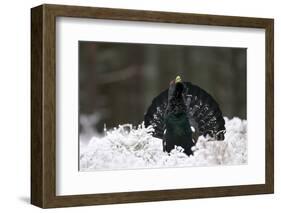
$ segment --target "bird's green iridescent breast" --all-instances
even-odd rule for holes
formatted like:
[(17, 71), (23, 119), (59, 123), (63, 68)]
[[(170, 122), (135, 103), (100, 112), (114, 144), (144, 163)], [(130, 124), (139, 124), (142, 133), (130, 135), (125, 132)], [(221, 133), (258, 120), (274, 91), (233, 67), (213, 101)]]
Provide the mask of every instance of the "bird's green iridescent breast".
[(165, 117), (165, 122), (167, 131), (172, 132), (177, 135), (180, 136), (187, 134), (188, 134), (191, 132), (190, 125), (185, 113), (174, 114), (172, 113)]

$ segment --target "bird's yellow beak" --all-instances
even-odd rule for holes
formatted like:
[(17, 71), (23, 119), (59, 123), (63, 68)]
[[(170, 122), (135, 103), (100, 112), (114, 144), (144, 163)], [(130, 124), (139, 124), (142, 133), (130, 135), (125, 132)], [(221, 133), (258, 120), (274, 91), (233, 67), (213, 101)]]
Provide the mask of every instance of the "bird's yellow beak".
[(179, 76), (177, 76), (175, 80), (175, 84), (176, 83), (182, 82), (181, 77)]

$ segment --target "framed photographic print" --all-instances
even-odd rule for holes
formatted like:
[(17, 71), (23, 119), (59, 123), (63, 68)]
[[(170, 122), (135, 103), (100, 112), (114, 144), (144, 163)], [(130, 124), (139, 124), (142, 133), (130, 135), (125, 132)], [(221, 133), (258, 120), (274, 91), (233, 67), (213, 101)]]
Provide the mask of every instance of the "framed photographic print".
[(274, 189), (274, 94), (274, 24), (273, 19), (193, 14), (57, 5), (42, 5), (31, 9), (31, 96), (32, 127), (31, 156), (31, 204), (44, 208), (169, 200), (273, 193)]

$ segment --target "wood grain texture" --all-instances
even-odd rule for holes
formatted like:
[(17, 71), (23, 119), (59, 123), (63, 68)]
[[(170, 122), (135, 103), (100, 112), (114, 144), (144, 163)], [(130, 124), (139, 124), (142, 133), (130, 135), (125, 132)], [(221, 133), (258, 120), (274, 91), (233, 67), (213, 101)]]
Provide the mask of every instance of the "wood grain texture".
[(269, 191), (274, 192), (274, 21), (272, 20), (266, 27), (266, 59), (265, 57), (266, 65), (266, 107), (266, 114), (265, 118), (266, 134), (265, 138), (266, 146), (265, 154), (266, 158), (265, 171), (266, 169), (266, 182)]
[(43, 48), (43, 31), (42, 29), (43, 25), (42, 20), (43, 16), (43, 7), (41, 6), (33, 10), (31, 17), (31, 203), (36, 204), (34, 205), (42, 206), (43, 202), (43, 186), (42, 188), (43, 175), (42, 170), (43, 172), (42, 163), (43, 152), (42, 127), (42, 64), (42, 60), (43, 56), (42, 52)]
[[(273, 113), (274, 105), (274, 88), (273, 84), (274, 78), (273, 69), (274, 63), (273, 59), (274, 53), (274, 38), (273, 33), (274, 24), (272, 19), (267, 19), (242, 17), (207, 15), (161, 12), (117, 9), (84, 7), (57, 5), (42, 5), (31, 10), (31, 96), (31, 199), (31, 203), (42, 208), (73, 206), (139, 202), (185, 199), (258, 194), (273, 193), (274, 189), (274, 111)], [(83, 195), (56, 196), (56, 97), (55, 93), (56, 89), (56, 40), (56, 17), (66, 17), (103, 19), (133, 21), (140, 21), (166, 23), (189, 24), (216, 26), (245, 27), (252, 28), (263, 28), (266, 32), (266, 134), (265, 143), (266, 141), (266, 184), (254, 185), (218, 187), (187, 189), (178, 189), (151, 191), (97, 194)]]

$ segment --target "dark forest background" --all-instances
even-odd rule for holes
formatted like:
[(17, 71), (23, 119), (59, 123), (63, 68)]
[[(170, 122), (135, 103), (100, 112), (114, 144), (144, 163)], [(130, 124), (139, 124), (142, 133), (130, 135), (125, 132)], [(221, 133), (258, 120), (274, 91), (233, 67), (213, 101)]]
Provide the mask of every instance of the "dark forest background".
[(235, 116), (246, 120), (246, 48), (240, 48), (209, 47), (191, 46), (169, 45), (140, 44), (118, 43), (93, 42), (79, 41), (79, 99), (80, 131), (87, 133), (95, 133), (102, 132), (105, 124), (108, 129), (120, 124), (129, 123), (136, 125), (142, 122), (144, 113), (154, 97), (164, 90), (168, 88), (169, 82), (179, 74), (184, 81), (189, 81), (199, 86), (211, 94), (219, 104), (224, 116), (231, 118)]

